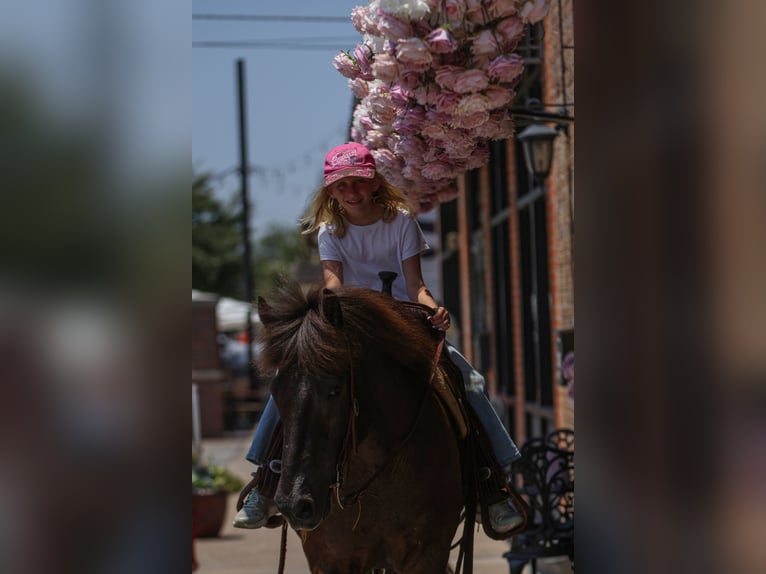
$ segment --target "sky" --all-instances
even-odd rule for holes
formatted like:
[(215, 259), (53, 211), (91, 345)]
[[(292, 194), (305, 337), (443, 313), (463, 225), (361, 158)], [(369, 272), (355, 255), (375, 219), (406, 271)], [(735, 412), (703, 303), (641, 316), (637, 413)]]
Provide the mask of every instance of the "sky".
[[(241, 186), (238, 170), (240, 153), (236, 66), (239, 59), (244, 60), (248, 150), (248, 160), (255, 170), (250, 176), (251, 236), (257, 240), (272, 224), (295, 225), (309, 198), (320, 185), (324, 156), (329, 149), (348, 140), (348, 127), (353, 105), (353, 98), (346, 79), (335, 70), (331, 61), (340, 50), (352, 50), (362, 38), (349, 20), (352, 8), (365, 2), (361, 0), (288, 1), (279, 3), (225, 0), (193, 0), (192, 38), (192, 158), (195, 171), (213, 173), (219, 196), (226, 199), (239, 197)], [(202, 19), (198, 16), (223, 14), (342, 18), (342, 22), (315, 22)], [(262, 43), (260, 47), (244, 46), (210, 47), (211, 42)], [(264, 47), (270, 41), (278, 47)]]

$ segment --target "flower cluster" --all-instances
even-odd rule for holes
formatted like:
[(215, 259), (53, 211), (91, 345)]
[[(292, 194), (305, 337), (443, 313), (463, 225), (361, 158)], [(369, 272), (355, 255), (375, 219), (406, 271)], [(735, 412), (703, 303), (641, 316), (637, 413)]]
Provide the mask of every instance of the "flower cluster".
[(541, 20), (549, 10), (551, 0), (371, 0), (367, 6), (358, 6), (352, 10), (351, 20), (364, 39), (352, 52), (341, 52), (333, 60), (334, 67), (349, 80), (350, 89), (359, 101), (353, 113), (352, 139), (371, 149), (380, 172), (393, 184), (408, 194), (419, 211), (428, 211), (438, 203), (453, 199), (457, 196), (456, 176), (486, 163), (489, 154), (488, 141), (510, 138), (514, 130), (508, 109), (523, 71), (522, 58), (514, 51), (528, 24)]

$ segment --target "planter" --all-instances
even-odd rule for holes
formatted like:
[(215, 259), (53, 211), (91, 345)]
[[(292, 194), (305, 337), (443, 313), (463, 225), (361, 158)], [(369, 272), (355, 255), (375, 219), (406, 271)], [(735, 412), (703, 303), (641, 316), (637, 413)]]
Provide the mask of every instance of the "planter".
[(192, 493), (192, 521), (194, 538), (203, 538), (218, 537), (226, 514), (226, 506), (228, 498), (228, 493), (224, 492), (215, 492), (207, 494)]

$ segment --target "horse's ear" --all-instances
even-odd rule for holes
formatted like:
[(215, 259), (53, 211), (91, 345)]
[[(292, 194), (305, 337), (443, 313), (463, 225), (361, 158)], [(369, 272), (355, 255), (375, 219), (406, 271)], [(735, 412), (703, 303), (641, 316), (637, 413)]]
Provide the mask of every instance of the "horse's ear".
[(343, 325), (343, 319), (341, 307), (339, 299), (335, 293), (331, 289), (324, 288), (322, 292), (323, 295), (321, 309), (323, 314), (330, 324), (337, 328), (341, 328)]
[(274, 320), (273, 312), (273, 308), (260, 296), (258, 296), (257, 303), (258, 312), (260, 320), (264, 325), (268, 324)]

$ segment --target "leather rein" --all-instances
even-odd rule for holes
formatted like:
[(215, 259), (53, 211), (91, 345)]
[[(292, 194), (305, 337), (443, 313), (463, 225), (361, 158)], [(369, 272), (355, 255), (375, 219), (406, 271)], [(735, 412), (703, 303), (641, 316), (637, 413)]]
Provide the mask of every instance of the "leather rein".
[(352, 360), (349, 374), (350, 404), (349, 420), (343, 446), (336, 467), (336, 482), (330, 486), (335, 490), (336, 498), (339, 507), (342, 511), (348, 506), (357, 502), (361, 496), (389, 465), (395, 460), (416, 430), (428, 397), (433, 388), (430, 384), (436, 375), (439, 361), (446, 337), (442, 333), (434, 355), (429, 383), (423, 394), (416, 414), (409, 430), (390, 453), (385, 462), (379, 467), (357, 488), (349, 494), (343, 494), (342, 489), (344, 479), (349, 462), (350, 454), (357, 454), (356, 426), (355, 422), (359, 414), (359, 405), (355, 395), (355, 380)]

